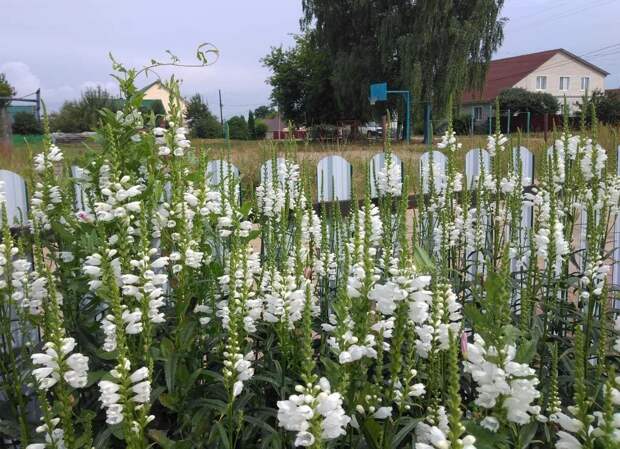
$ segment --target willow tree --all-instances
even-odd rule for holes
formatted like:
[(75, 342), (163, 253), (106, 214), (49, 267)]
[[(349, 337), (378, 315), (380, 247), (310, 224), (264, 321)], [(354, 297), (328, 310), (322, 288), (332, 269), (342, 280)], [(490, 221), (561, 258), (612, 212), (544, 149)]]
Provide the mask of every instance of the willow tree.
[(392, 87), (412, 90), (415, 100), (430, 102), (437, 108), (443, 109), (451, 96), (456, 96), (465, 89), (480, 87), (493, 52), (502, 44), (504, 19), (498, 17), (505, 0), (302, 0), (304, 15), (301, 27), (315, 28), (317, 37), (331, 57), (332, 71), (331, 79), (338, 104), (357, 117), (367, 115), (368, 83), (386, 80)]

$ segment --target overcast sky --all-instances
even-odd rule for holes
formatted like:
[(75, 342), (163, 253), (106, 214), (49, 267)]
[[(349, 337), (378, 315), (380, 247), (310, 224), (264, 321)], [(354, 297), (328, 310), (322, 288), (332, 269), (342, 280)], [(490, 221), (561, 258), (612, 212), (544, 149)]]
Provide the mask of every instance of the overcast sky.
[[(292, 34), (298, 32), (301, 7), (301, 0), (229, 0), (222, 2), (210, 0), (177, 0), (173, 2), (134, 0), (2, 0), (2, 24), (0, 28), (0, 71), (5, 73), (20, 95), (27, 95), (40, 87), (44, 98), (52, 109), (57, 109), (64, 100), (76, 98), (85, 87), (101, 85), (116, 93), (117, 89), (109, 76), (111, 68), (107, 54), (111, 51), (117, 59), (129, 65), (141, 66), (152, 58), (165, 58), (164, 52), (167, 48), (185, 61), (191, 61), (196, 47), (203, 42), (211, 42), (221, 51), (220, 59), (212, 67), (197, 69), (179, 69), (175, 72), (183, 81), (182, 94), (189, 95), (198, 92), (206, 97), (212, 110), (217, 110), (217, 90), (222, 89), (225, 117), (245, 112), (269, 101), (270, 87), (264, 82), (269, 74), (260, 61), (271, 46), (292, 45)], [(502, 15), (508, 18), (504, 44), (495, 56), (503, 57), (562, 47), (611, 72), (605, 87), (620, 87), (620, 0), (506, 0)], [(145, 85), (153, 79), (141, 80)]]

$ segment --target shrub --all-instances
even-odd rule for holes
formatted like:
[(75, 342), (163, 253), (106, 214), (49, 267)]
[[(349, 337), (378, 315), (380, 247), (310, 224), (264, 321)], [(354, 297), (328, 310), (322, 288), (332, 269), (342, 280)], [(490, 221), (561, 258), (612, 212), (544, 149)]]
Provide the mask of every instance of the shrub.
[(237, 140), (248, 140), (249, 134), (247, 123), (244, 116), (233, 116), (227, 121), (230, 139)]
[(517, 111), (529, 111), (534, 114), (555, 114), (559, 109), (559, 102), (553, 95), (543, 92), (533, 92), (520, 88), (511, 88), (501, 92), (499, 98), (500, 109), (503, 111), (510, 109), (513, 113)]
[(87, 131), (94, 131), (98, 125), (100, 120), (100, 110), (107, 109), (114, 112), (120, 108), (122, 104), (119, 100), (114, 98), (109, 92), (100, 87), (86, 89), (81, 95), (81, 98), (76, 101), (66, 101), (58, 112), (50, 116), (50, 126), (52, 131), (57, 131), (71, 133)]
[(261, 120), (257, 120), (255, 126), (255, 138), (260, 140), (265, 138), (269, 128), (267, 124)]
[(39, 122), (35, 116), (31, 113), (27, 112), (18, 112), (13, 116), (12, 127), (13, 134), (28, 135), (32, 135), (41, 134), (41, 127)]

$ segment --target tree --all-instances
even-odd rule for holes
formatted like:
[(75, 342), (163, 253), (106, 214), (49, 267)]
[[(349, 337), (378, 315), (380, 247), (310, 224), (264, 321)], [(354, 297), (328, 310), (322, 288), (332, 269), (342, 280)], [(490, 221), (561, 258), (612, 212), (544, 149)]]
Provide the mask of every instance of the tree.
[(242, 116), (233, 116), (227, 121), (229, 133), (229, 138), (236, 140), (248, 140), (248, 126), (246, 122), (245, 117), (241, 115)]
[(312, 124), (313, 123), (332, 122), (340, 117), (335, 100), (331, 79), (331, 65), (328, 54), (320, 48), (314, 32), (310, 31), (295, 37), (295, 47), (286, 50), (281, 47), (272, 48), (269, 54), (262, 60), (264, 65), (272, 71), (272, 75), (268, 80), (272, 87), (271, 98), (285, 118), (296, 123)]
[(106, 90), (99, 86), (95, 88), (89, 88), (82, 92), (80, 99), (76, 101), (68, 101), (63, 104), (59, 112), (50, 116), (50, 126), (52, 131), (73, 132), (94, 131), (98, 125), (100, 120), (100, 111), (103, 109), (114, 111), (121, 109), (121, 102)]
[(202, 98), (200, 94), (196, 94), (192, 96), (187, 104), (186, 119), (191, 127), (191, 136), (199, 138), (221, 138), (222, 134), (222, 129), (221, 124), (214, 114), (211, 113), (206, 102)]
[[(362, 2), (351, 0), (302, 0), (304, 15), (302, 22), (305, 35), (298, 39), (295, 49), (283, 54), (273, 53), (267, 64), (273, 71), (274, 99), (278, 105), (298, 104), (293, 100), (304, 98), (305, 73), (312, 80), (313, 66), (307, 62), (318, 60), (322, 66), (321, 78), (329, 84), (342, 117), (362, 119), (370, 117), (372, 110), (367, 100), (369, 84), (382, 81), (395, 88), (412, 91), (415, 100), (432, 102), (436, 108), (445, 109), (451, 96), (455, 98), (465, 89), (481, 86), (491, 55), (502, 43), (504, 20), (498, 18), (504, 0), (397, 0), (390, 1), (368, 0)], [(308, 56), (293, 58), (296, 64), (290, 63), (291, 56), (311, 52), (313, 57)], [(392, 99), (388, 107), (402, 107), (400, 100)], [(282, 62), (287, 62), (298, 70), (283, 70)], [(290, 92), (283, 91), (279, 78), (284, 78)], [(296, 95), (294, 89), (298, 89), (302, 92)]]
[(250, 110), (248, 114), (248, 134), (249, 138), (253, 140), (256, 139), (256, 133), (255, 124), (256, 126), (254, 115), (252, 111)]
[(41, 134), (41, 127), (36, 117), (32, 113), (23, 111), (21, 112), (17, 112), (13, 118), (12, 128), (13, 134), (22, 135), (30, 135)]
[(269, 106), (261, 105), (263, 106), (260, 106), (254, 110), (254, 115), (255, 119), (261, 119), (270, 118), (274, 117), (276, 113), (275, 109)]
[(266, 123), (261, 120), (257, 120), (255, 126), (255, 138), (260, 140), (264, 139), (268, 130), (268, 127)]
[[(15, 95), (15, 91), (13, 87), (9, 83), (4, 73), (0, 73), (0, 97), (11, 97)], [(6, 107), (10, 104), (10, 100), (6, 99), (0, 99), (0, 110)]]
[[(598, 122), (605, 124), (615, 126), (620, 125), (620, 95), (615, 91), (609, 91), (603, 92), (599, 90), (595, 90), (589, 99), (578, 104), (578, 111), (577, 115), (581, 115), (584, 109), (587, 109), (594, 105)], [(590, 110), (587, 110), (586, 115), (586, 119), (587, 123), (591, 123)]]
[(555, 114), (559, 108), (558, 100), (552, 94), (541, 92), (533, 92), (520, 88), (510, 88), (501, 92), (499, 98), (500, 110), (511, 110), (512, 112), (521, 111), (528, 111), (534, 114)]
[[(10, 135), (11, 131), (10, 122), (7, 110), (7, 106), (10, 104), (10, 100), (6, 99), (0, 99), (0, 147), (6, 146), (10, 143), (11, 137)], [(15, 91), (6, 78), (4, 73), (0, 73), (0, 97), (11, 97), (15, 95)]]

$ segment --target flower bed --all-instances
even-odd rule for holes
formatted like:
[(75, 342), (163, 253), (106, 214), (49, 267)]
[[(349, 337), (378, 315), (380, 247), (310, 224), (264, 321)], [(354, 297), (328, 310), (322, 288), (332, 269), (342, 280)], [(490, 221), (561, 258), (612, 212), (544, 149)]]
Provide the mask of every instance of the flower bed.
[(377, 201), (371, 202), (370, 187), (356, 194), (347, 215), (332, 204), (315, 211), (306, 173), (301, 172), (292, 152), (273, 157), (270, 171), (252, 198), (240, 202), (237, 178), (226, 164), (220, 164), (216, 183), (207, 176), (208, 157), (193, 161), (182, 120), (177, 81), (167, 83), (172, 94), (167, 128), (153, 127), (138, 111), (142, 95), (133, 85), (135, 70), (120, 71), (121, 88), (127, 100), (120, 112), (102, 111), (101, 150), (92, 154), (80, 177), (57, 176), (63, 152), (46, 137), (44, 151), (35, 156), (29, 229), (17, 237), (10, 232), (4, 207), (0, 265), (0, 317), (3, 409), (9, 410), (0, 427), (5, 442), (32, 448), (148, 447), (179, 448), (272, 448), (298, 446), (317, 448), (611, 448), (619, 445), (619, 382), (617, 378), (620, 320), (615, 321), (612, 231), (618, 209), (620, 179), (607, 167), (605, 151), (597, 144), (595, 129), (572, 137), (565, 128), (549, 152), (536, 186), (527, 190), (517, 144), (498, 133), (488, 138), (488, 165), (480, 153), (475, 179), (464, 177), (456, 168), (457, 139), (450, 127), (437, 148), (445, 157), (445, 171), (430, 154), (421, 171), (424, 181), (412, 214), (407, 196), (414, 174), (405, 173), (386, 147), (384, 167), (376, 170)]

